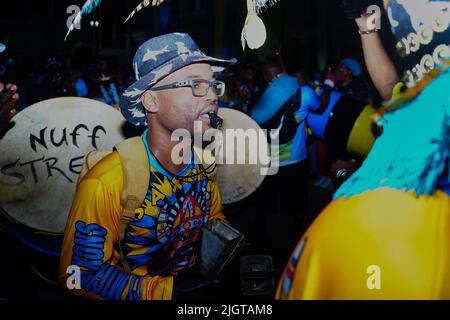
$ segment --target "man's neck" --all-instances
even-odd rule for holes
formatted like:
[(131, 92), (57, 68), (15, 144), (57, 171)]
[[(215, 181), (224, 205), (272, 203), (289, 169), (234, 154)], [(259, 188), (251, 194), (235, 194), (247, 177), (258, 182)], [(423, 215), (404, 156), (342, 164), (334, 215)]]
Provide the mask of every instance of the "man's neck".
[[(176, 174), (182, 170), (186, 165), (185, 163), (177, 164), (173, 163), (172, 158), (172, 151), (174, 147), (180, 143), (179, 141), (172, 141), (171, 138), (172, 132), (156, 124), (153, 125), (149, 125), (149, 129), (146, 137), (149, 148), (153, 154), (156, 158), (163, 166), (169, 173)], [(190, 160), (190, 153), (188, 158)]]

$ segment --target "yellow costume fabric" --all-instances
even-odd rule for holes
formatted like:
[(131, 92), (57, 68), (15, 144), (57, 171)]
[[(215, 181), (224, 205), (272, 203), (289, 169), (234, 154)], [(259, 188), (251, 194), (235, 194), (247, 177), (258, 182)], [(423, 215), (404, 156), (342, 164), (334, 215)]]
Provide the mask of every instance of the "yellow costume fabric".
[[(125, 273), (121, 267), (118, 246), (120, 221), (123, 211), (120, 202), (123, 180), (123, 175), (119, 156), (116, 151), (104, 158), (88, 172), (78, 185), (67, 223), (60, 262), (60, 281), (65, 287), (68, 277), (74, 276), (67, 269), (71, 266), (79, 267), (81, 273), (81, 288), (69, 290), (76, 295), (84, 295), (90, 298), (114, 300), (133, 300), (172, 299), (173, 276), (198, 264), (199, 257), (198, 250), (201, 228), (209, 219), (225, 219), (222, 213), (222, 206), (217, 183), (207, 179), (206, 174), (194, 163), (189, 164), (178, 175), (170, 175), (158, 162), (146, 145), (150, 163), (150, 183), (146, 199), (140, 208), (136, 209), (134, 220), (128, 225), (122, 247), (132, 273)], [(146, 144), (145, 133), (142, 138)]]
[(438, 190), (430, 196), (416, 197), (413, 192), (407, 193), (388, 188), (383, 188), (347, 198), (341, 197), (330, 204), (319, 216), (300, 241), (291, 258), (280, 281), (276, 296), (278, 299), (450, 299), (450, 221), (450, 196)]

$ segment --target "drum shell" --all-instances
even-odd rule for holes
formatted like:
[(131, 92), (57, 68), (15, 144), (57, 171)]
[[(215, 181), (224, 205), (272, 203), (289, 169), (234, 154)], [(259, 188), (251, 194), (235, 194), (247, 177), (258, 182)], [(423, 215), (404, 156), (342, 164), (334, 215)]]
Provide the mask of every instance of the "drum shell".
[(16, 223), (11, 223), (10, 228), (11, 233), (15, 236), (24, 244), (30, 249), (38, 252), (47, 256), (55, 257), (59, 257), (60, 255), (64, 234), (58, 233), (54, 233), (44, 232), (34, 229), (22, 224)]
[[(3, 244), (6, 255), (14, 257), (13, 270), (29, 287), (28, 289), (38, 295), (43, 291), (46, 296), (57, 299), (62, 298), (62, 290), (58, 281), (60, 255), (63, 238), (63, 234), (43, 232), (29, 227), (11, 219), (8, 215), (3, 213), (0, 220), (6, 227), (1, 236)], [(2, 278), (1, 282), (5, 281), (5, 285), (10, 287), (7, 293), (9, 295), (20, 295), (20, 292), (10, 280)]]
[(84, 154), (93, 150), (112, 150), (113, 146), (125, 138), (126, 122), (121, 113), (109, 106), (90, 99), (74, 97), (61, 97), (42, 101), (28, 107), (17, 114), (13, 120), (15, 124), (6, 133), (0, 142), (0, 167), (2, 168), (0, 176), (0, 207), (1, 219), (5, 218), (8, 232), (5, 232), (6, 246), (10, 245), (13, 254), (23, 270), (30, 279), (37, 280), (38, 287), (49, 285), (53, 288), (59, 287), (58, 274), (60, 254), (66, 222), (75, 191), (77, 176), (82, 164)]

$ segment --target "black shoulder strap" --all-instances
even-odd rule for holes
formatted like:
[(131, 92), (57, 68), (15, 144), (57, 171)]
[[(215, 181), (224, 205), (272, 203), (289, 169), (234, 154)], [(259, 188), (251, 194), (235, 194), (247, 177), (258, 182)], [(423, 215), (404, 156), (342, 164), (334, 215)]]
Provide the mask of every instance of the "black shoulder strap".
[(267, 121), (261, 126), (263, 129), (272, 129), (278, 127), (280, 120), (283, 116), (284, 115), (290, 111), (296, 112), (300, 107), (301, 105), (301, 86), (299, 86), (299, 87), (296, 91), (271, 118)]

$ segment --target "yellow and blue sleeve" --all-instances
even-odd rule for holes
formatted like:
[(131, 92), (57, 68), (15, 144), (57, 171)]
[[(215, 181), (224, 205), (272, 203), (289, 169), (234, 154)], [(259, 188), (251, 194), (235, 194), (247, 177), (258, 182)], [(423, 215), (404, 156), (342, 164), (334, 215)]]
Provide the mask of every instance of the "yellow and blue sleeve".
[[(154, 300), (171, 299), (173, 281), (172, 277), (149, 276), (144, 274), (136, 274), (124, 272), (119, 263), (120, 255), (117, 249), (119, 238), (120, 219), (123, 209), (120, 205), (120, 190), (122, 183), (122, 179), (119, 160), (117, 155), (111, 155), (104, 159), (80, 182), (69, 214), (62, 249), (60, 261), (60, 280), (62, 285), (75, 295), (80, 295), (95, 299), (120, 300)], [(67, 270), (73, 270), (75, 266), (80, 272), (80, 288), (70, 289), (67, 285), (67, 280), (71, 281), (72, 274), (68, 274)], [(100, 177), (95, 175), (106, 166), (114, 168)], [(118, 166), (108, 166), (115, 161)]]

